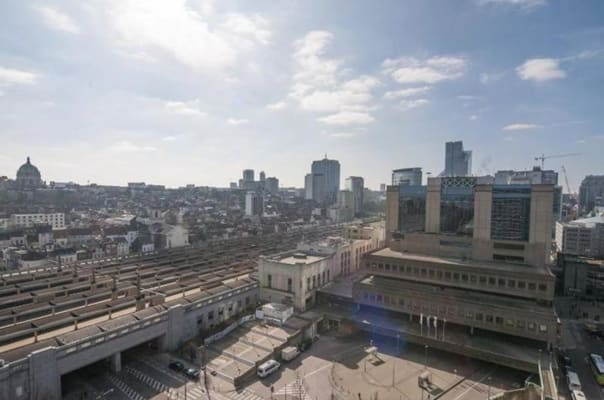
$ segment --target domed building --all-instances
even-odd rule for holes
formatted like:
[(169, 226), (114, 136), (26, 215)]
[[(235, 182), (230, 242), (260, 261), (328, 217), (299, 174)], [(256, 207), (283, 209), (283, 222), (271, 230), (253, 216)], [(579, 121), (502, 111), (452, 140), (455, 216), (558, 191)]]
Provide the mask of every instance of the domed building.
[(41, 175), (37, 167), (31, 164), (29, 156), (27, 158), (26, 163), (21, 166), (18, 170), (16, 176), (16, 185), (18, 189), (23, 190), (27, 190), (39, 188), (43, 187), (43, 182), (41, 178)]

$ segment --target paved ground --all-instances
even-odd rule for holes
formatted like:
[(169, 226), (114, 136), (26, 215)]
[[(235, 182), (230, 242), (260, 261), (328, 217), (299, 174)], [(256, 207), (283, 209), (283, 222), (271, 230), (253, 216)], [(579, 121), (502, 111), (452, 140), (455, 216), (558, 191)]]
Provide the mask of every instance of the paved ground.
[[(253, 400), (268, 399), (343, 400), (369, 399), (376, 395), (378, 399), (428, 399), (428, 393), (418, 388), (418, 375), (427, 370), (432, 378), (431, 396), (440, 395), (442, 400), (484, 400), (489, 393), (493, 394), (522, 385), (527, 374), (437, 351), (378, 337), (371, 338), (363, 334), (359, 334), (352, 338), (321, 337), (311, 348), (289, 363), (284, 363), (279, 371), (264, 379), (253, 378), (240, 391), (235, 391), (230, 384), (218, 377), (208, 376), (207, 387), (210, 391), (209, 398), (203, 379), (199, 382), (187, 381), (183, 375), (167, 368), (169, 361), (178, 359), (187, 365), (192, 365), (172, 354), (152, 354), (146, 349), (127, 355), (123, 361), (123, 370), (116, 374), (110, 372), (107, 365), (99, 362), (63, 379), (66, 400), (82, 399), (84, 390), (88, 393), (87, 399), (132, 400), (152, 399), (157, 400), (185, 399), (185, 381), (188, 400)], [(377, 356), (368, 355), (365, 350), (371, 343), (379, 349)]]

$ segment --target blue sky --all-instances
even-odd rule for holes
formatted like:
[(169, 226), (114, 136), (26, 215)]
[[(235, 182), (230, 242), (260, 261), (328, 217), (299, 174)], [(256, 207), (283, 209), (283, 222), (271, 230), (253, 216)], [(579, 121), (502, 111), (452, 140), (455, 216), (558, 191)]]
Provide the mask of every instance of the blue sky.
[(251, 168), (279, 178), (283, 186), (301, 186), (312, 161), (326, 155), (341, 161), (342, 176), (362, 175), (371, 189), (389, 180), (391, 169), (420, 166), (436, 175), (444, 168), (444, 141), (463, 140), (466, 148), (473, 150), (473, 173), (482, 175), (501, 169), (531, 169), (538, 154), (581, 153), (577, 156), (547, 160), (545, 166), (558, 170), (565, 165), (574, 191), (585, 174), (604, 174), (604, 3), (600, 1), (505, 0), (407, 1), (276, 1), (95, 0), (91, 1), (23, 2), (0, 2), (0, 122), (0, 175), (12, 176), (28, 154), (47, 180), (124, 184), (133, 180), (177, 186), (187, 184), (226, 186), (240, 177), (242, 168)]

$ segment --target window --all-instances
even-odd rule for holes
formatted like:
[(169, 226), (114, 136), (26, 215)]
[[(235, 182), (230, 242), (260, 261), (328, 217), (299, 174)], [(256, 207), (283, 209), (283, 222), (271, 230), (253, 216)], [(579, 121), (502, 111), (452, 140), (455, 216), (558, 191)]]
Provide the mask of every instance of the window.
[(267, 284), (268, 288), (272, 288), (272, 275), (270, 274), (268, 274), (267, 279)]
[(311, 278), (309, 277), (307, 277), (307, 291), (309, 291), (311, 287)]
[(529, 322), (528, 325), (528, 329), (532, 331), (535, 331), (536, 325), (535, 323), (531, 322)]
[(428, 274), (430, 278), (434, 278), (435, 272), (434, 274), (434, 270), (430, 269), (428, 272)]
[(455, 281), (459, 281), (460, 277), (460, 274), (458, 273), (454, 273), (453, 276), (453, 280)]
[(364, 292), (363, 293), (363, 298), (366, 302), (369, 298), (369, 297), (368, 293)]
[(438, 272), (437, 270), (437, 278), (440, 280), (442, 280), (443, 274), (443, 272), (439, 270)]
[(477, 279), (476, 275), (470, 275), (470, 281), (472, 284), (476, 284)]
[(516, 281), (514, 280), (508, 280), (508, 287), (511, 288), (515, 288), (516, 284)]
[(493, 277), (489, 277), (488, 280), (489, 285), (494, 286), (496, 283), (496, 279)]
[(510, 319), (507, 319), (506, 322), (506, 326), (508, 327), (512, 327), (513, 329), (514, 325), (514, 320)]
[(385, 264), (385, 269), (386, 271), (390, 271), (390, 264)]
[(468, 280), (468, 275), (466, 274), (462, 274), (462, 280), (463, 282), (467, 282)]
[(491, 315), (486, 315), (486, 322), (489, 323), (493, 323), (493, 316)]
[(424, 268), (422, 268), (421, 271), (421, 276), (424, 277), (427, 275), (427, 270)]
[(496, 316), (495, 321), (497, 325), (502, 325), (503, 323), (503, 318), (501, 317), (497, 317)]
[(498, 286), (500, 287), (504, 287), (506, 283), (505, 279), (499, 278), (498, 281)]
[(378, 267), (380, 270), (384, 269), (384, 266), (381, 262), (380, 264), (379, 262)]
[(534, 291), (536, 290), (536, 284), (531, 282), (529, 282), (528, 287), (529, 290)]
[(538, 288), (539, 288), (540, 291), (546, 291), (547, 289), (547, 285), (545, 284), (539, 284)]
[(416, 275), (420, 274), (419, 273), (419, 269), (418, 267), (414, 267), (413, 269), (413, 273)]
[(479, 278), (479, 282), (481, 285), (485, 285), (487, 281), (487, 278), (484, 276), (480, 276)]
[(316, 285), (316, 276), (313, 275), (312, 278), (312, 287), (313, 289)]
[(386, 304), (390, 304), (390, 297), (388, 295), (384, 295), (384, 303)]
[(547, 326), (542, 324), (540, 324), (539, 327), (539, 332), (544, 333), (548, 332), (547, 331)]
[(445, 279), (447, 280), (451, 280), (451, 272), (445, 272)]
[(526, 287), (526, 282), (522, 281), (518, 281), (518, 285), (517, 285), (519, 289), (525, 289)]
[(398, 301), (399, 306), (402, 307), (404, 306), (405, 302), (403, 298), (399, 298)]
[(484, 318), (483, 314), (481, 313), (476, 313), (476, 320), (480, 322), (482, 322)]
[(287, 284), (288, 288), (287, 290), (288, 292), (292, 292), (292, 279), (290, 278), (288, 278)]
[(376, 297), (376, 301), (379, 303), (381, 303), (383, 300), (381, 293), (380, 295), (379, 293)]
[(208, 320), (212, 320), (214, 317), (214, 311), (212, 310), (213, 311), (209, 311), (208, 314)]
[(517, 320), (516, 323), (516, 327), (522, 329), (526, 328), (525, 327), (525, 321), (521, 320)]
[(329, 283), (330, 279), (330, 270), (327, 270), (327, 280)]

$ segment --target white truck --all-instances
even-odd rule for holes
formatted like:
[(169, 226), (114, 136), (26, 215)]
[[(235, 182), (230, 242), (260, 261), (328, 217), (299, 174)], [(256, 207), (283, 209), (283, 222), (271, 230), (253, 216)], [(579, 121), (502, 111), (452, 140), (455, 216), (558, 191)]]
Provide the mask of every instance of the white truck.
[(287, 362), (292, 360), (300, 354), (300, 352), (297, 347), (292, 346), (290, 346), (283, 349), (282, 348), (281, 355), (281, 359)]

